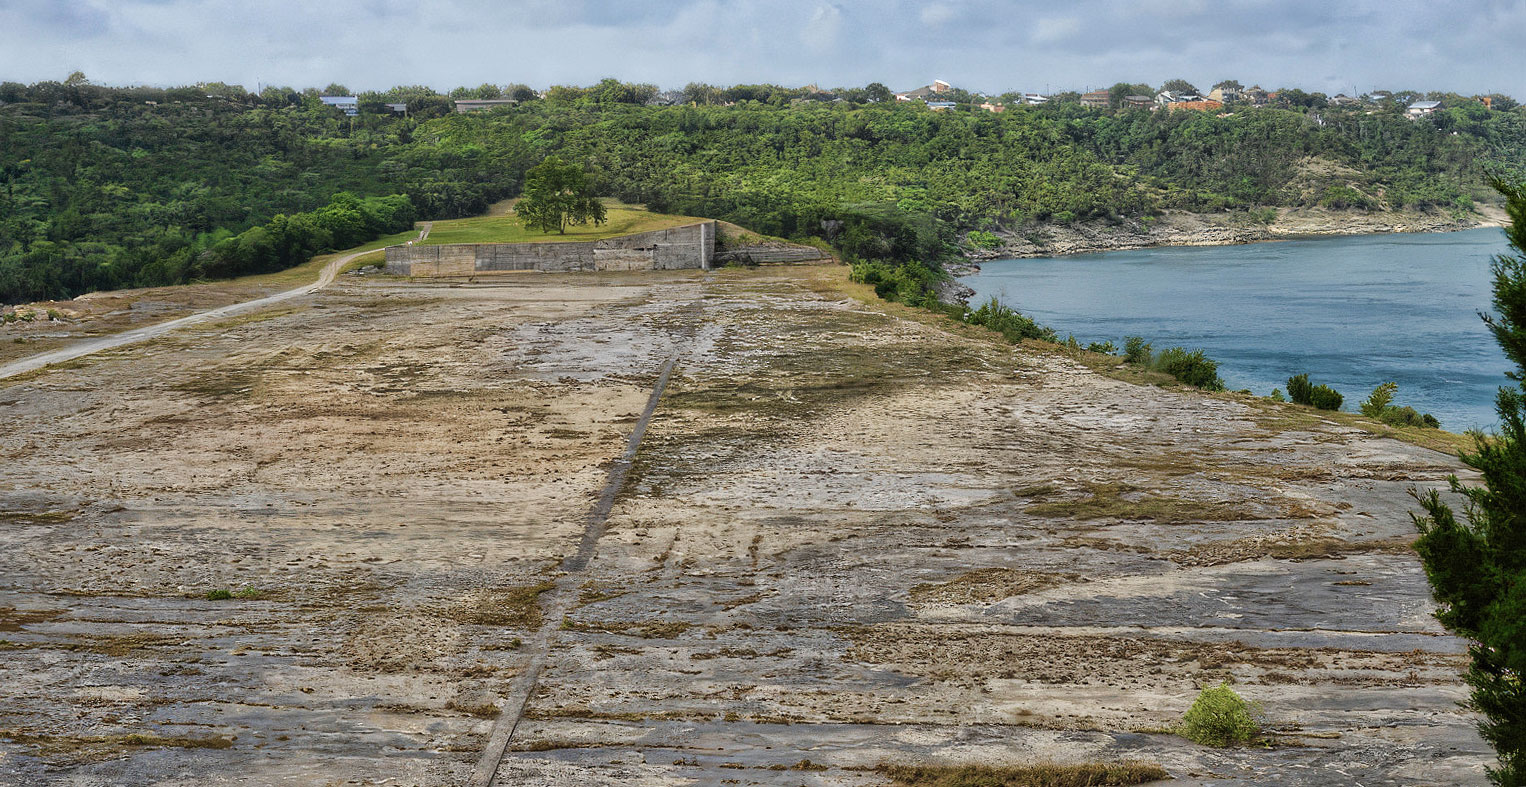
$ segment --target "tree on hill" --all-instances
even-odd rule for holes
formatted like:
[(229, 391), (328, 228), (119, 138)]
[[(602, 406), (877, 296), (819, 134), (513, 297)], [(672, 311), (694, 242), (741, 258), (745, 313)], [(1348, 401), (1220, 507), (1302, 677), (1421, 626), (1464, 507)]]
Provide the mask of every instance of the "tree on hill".
[(684, 103), (691, 103), (708, 105), (713, 104), (719, 104), (724, 101), (722, 89), (706, 83), (692, 82), (683, 87)]
[(545, 232), (555, 231), (564, 235), (567, 226), (588, 223), (601, 224), (605, 221), (606, 211), (603, 205), (595, 196), (585, 170), (579, 165), (563, 162), (552, 156), (526, 172), (523, 194), (514, 209), (523, 226)]
[(886, 102), (893, 100), (893, 94), (888, 87), (881, 83), (877, 82), (872, 82), (865, 86), (864, 91), (864, 96), (866, 100), (879, 103)]
[(1449, 478), (1451, 490), (1465, 499), (1466, 524), (1460, 522), (1436, 491), (1417, 496), (1425, 514), (1413, 516), (1421, 535), (1415, 545), (1440, 608), (1436, 615), (1447, 629), (1470, 640), (1470, 664), (1465, 680), (1472, 689), (1468, 704), (1483, 715), (1479, 730), (1495, 750), (1501, 766), (1489, 772), (1493, 783), (1508, 787), (1526, 786), (1526, 182), (1508, 183), (1496, 176), (1492, 185), (1504, 195), (1511, 223), (1507, 233), (1513, 254), (1497, 256), (1493, 265), (1493, 305), (1497, 315), (1483, 316), (1495, 338), (1516, 369), (1506, 374), (1515, 384), (1499, 389), (1495, 405), (1501, 421), (1499, 434), (1472, 433), (1475, 451), (1461, 453), (1461, 461), (1482, 473), (1483, 487), (1464, 487), (1455, 476)]
[(1199, 91), (1193, 84), (1184, 79), (1177, 78), (1166, 81), (1162, 86), (1160, 90), (1180, 94), (1187, 94), (1196, 95)]
[(1239, 91), (1244, 89), (1243, 85), (1238, 80), (1230, 79), (1215, 83), (1212, 89), (1220, 89), (1227, 88)]
[(1133, 95), (1152, 97), (1156, 94), (1151, 86), (1144, 84), (1129, 84), (1120, 82), (1109, 88), (1110, 106), (1116, 109), (1124, 106), (1126, 97)]

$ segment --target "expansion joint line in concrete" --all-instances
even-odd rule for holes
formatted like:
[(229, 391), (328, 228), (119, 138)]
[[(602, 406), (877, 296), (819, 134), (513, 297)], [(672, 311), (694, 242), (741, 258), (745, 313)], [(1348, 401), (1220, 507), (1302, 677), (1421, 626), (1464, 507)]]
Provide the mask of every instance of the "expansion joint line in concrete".
[(565, 572), (550, 595), (545, 621), (530, 646), (532, 655), (530, 665), (519, 677), (504, 706), (470, 781), (471, 787), (489, 787), (493, 784), (498, 767), (529, 702), (545, 664), (557, 626), (571, 610), (578, 594), (578, 586), (596, 550), (617, 496), (625, 483), (649, 423), (678, 359), (676, 355), (665, 362), (644, 409), (628, 439), (625, 451), (614, 463), (599, 498), (587, 518), (583, 535), (577, 552), (563, 561), (561, 568)]

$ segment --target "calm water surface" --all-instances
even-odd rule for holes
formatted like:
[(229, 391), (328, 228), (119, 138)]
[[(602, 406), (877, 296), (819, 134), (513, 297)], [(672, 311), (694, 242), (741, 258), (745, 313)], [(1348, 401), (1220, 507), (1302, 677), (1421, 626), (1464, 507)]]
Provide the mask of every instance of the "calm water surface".
[(1123, 336), (1142, 335), (1158, 350), (1177, 345), (1202, 350), (1220, 363), (1220, 373), (1230, 389), (1249, 388), (1263, 396), (1300, 371), (1344, 393), (1350, 411), (1378, 384), (1392, 380), (1400, 384), (1396, 402), (1436, 415), (1451, 432), (1496, 424), (1492, 401), (1509, 365), (1477, 314), (1490, 307), (1490, 260), (1508, 249), (1501, 229), (1489, 228), (1452, 233), (1372, 235), (1218, 247), (1167, 248), (982, 263), (982, 272), (960, 279), (975, 290), (974, 305), (993, 295), (1064, 335), (1073, 334), (1082, 344), (1108, 340), (1121, 347)]

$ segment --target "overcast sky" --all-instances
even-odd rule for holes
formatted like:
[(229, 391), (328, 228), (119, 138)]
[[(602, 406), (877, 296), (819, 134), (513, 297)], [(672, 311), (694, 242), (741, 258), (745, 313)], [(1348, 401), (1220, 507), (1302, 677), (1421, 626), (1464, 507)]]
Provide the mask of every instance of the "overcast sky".
[(99, 84), (190, 84), (203, 81), (321, 87), (336, 81), (358, 90), (422, 83), (441, 88), (485, 83), (588, 84), (606, 76), (676, 88), (691, 82), (848, 86), (880, 81), (899, 91), (942, 79), (974, 91), (1057, 91), (1183, 77), (1206, 89), (1219, 79), (1345, 93), (1379, 88), (1509, 93), (1526, 99), (1526, 0), (1058, 0), (1006, 2), (995, 0), (774, 0), (128, 0), (0, 0), (0, 81), (61, 80), (77, 69)]

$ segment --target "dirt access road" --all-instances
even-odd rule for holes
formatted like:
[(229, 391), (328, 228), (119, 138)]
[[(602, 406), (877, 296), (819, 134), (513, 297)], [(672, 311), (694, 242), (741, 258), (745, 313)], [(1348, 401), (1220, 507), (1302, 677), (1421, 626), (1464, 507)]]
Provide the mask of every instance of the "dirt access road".
[[(1005, 764), (1136, 759), (1160, 763), (1182, 784), (1480, 784), (1490, 756), (1461, 709), (1463, 647), (1434, 624), (1421, 569), (1410, 552), (1407, 486), (1436, 484), (1457, 465), (1445, 455), (1371, 435), (1300, 409), (1114, 381), (1053, 350), (1014, 348), (921, 313), (865, 299), (836, 266), (741, 271), (513, 276), (471, 286), (340, 276), (333, 286), (0, 383), (0, 784), (397, 784), (884, 785), (879, 763)], [(1213, 751), (1167, 733), (1203, 685), (1223, 680), (1263, 705), (1275, 747)], [(634, 454), (631, 435), (650, 403), (653, 416)]]
[[(96, 338), (73, 342), (59, 349), (26, 357), (0, 365), (0, 379), (11, 377), (115, 348), (163, 336), (180, 329), (273, 306), (304, 294), (309, 294), (331, 285), (341, 270), (350, 263), (372, 250), (354, 252), (339, 257), (324, 265), (315, 283), (203, 311), (183, 317), (115, 333)], [(420, 224), (419, 242), (426, 238), (432, 225), (431, 221)]]

